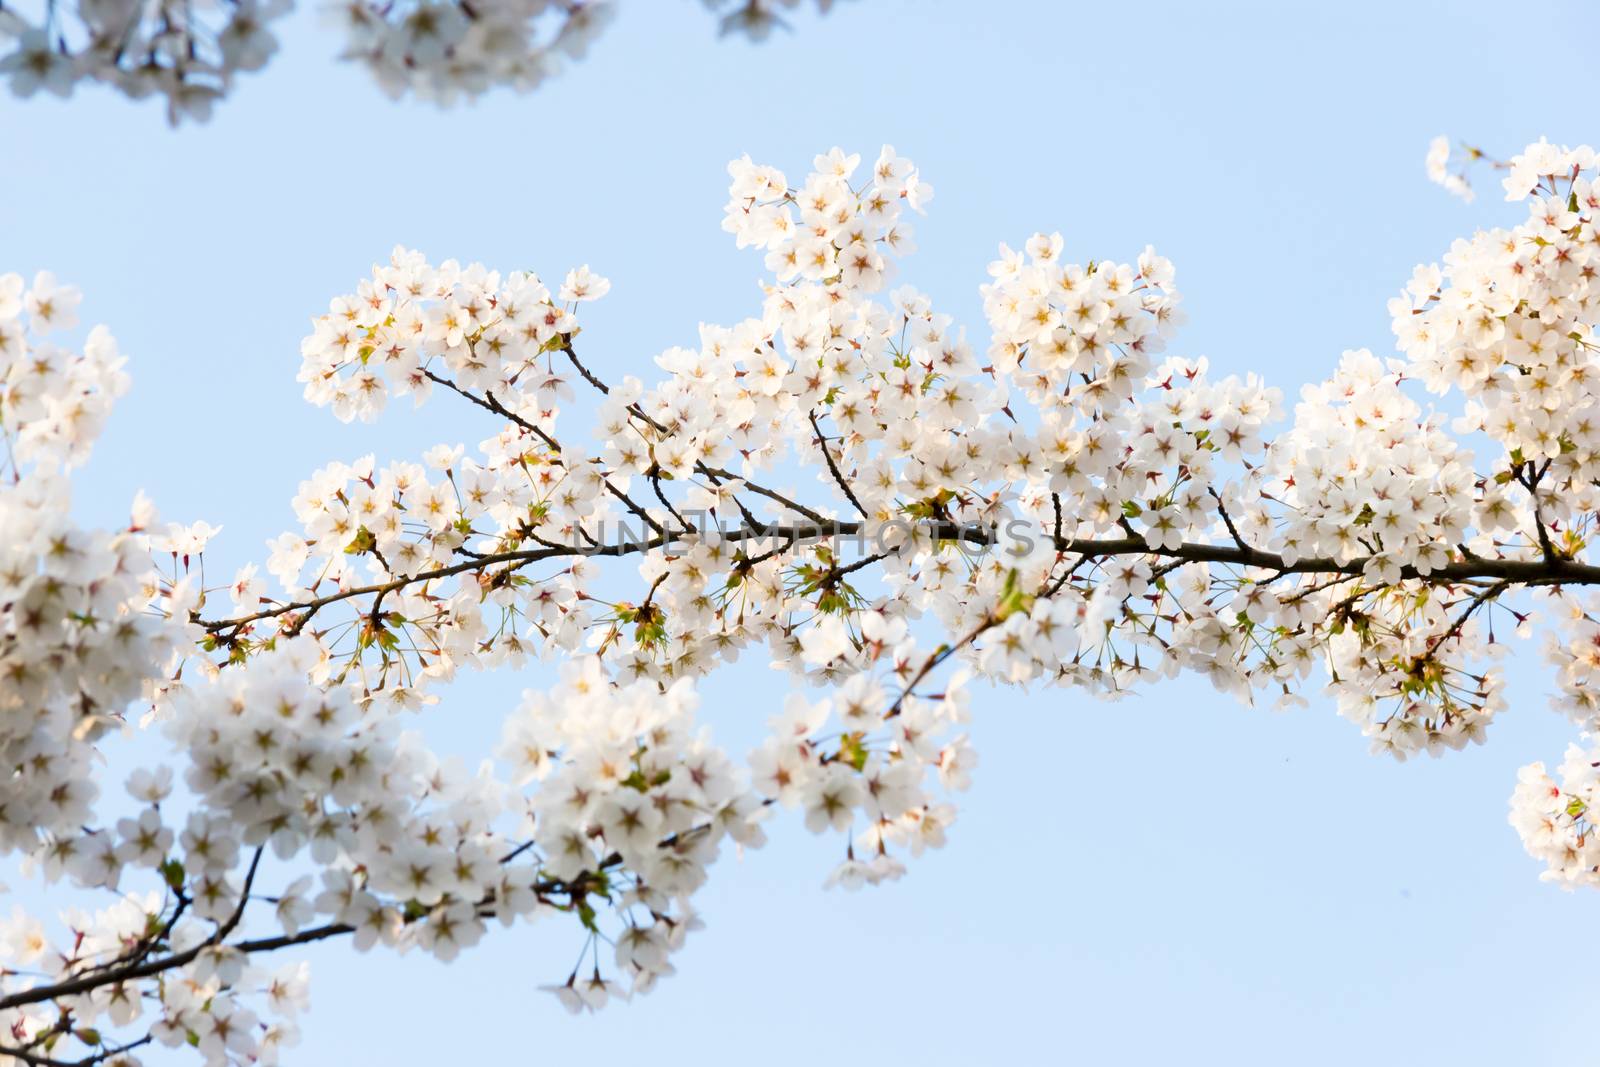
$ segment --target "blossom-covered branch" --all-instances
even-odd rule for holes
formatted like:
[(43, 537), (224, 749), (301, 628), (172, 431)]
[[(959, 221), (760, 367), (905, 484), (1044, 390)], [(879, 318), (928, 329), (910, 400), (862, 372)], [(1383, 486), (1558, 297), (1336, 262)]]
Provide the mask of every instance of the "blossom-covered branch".
[[(871, 164), (835, 148), (800, 183), (745, 158), (734, 163), (724, 228), (764, 256), (763, 298), (749, 317), (657, 355), (653, 382), (604, 374), (579, 311), (611, 287), (585, 265), (552, 289), (533, 274), (429, 260), (403, 248), (315, 318), (300, 355), (307, 399), (345, 420), (378, 418), (389, 400), (460, 403), (483, 416), (483, 440), (381, 464), (370, 456), (315, 471), (293, 499), (295, 524), (223, 586), (205, 581), (200, 560), (217, 527), (160, 525), (143, 499), (123, 531), (83, 532), (66, 520), (65, 489), (126, 378), (108, 335), (97, 329), (77, 354), (56, 345), (79, 299), (48, 276), (0, 280), (1, 423), (9, 449), (0, 684), (9, 778), (0, 783), (0, 847), (27, 857), (45, 879), (118, 894), (99, 914), (70, 913), (58, 933), (20, 913), (6, 928), (0, 1054), (31, 1063), (130, 1061), (145, 1044), (195, 1045), (211, 1063), (273, 1059), (305, 1002), (304, 966), (261, 970), (272, 952), (331, 938), (453, 957), (499, 922), (570, 922), (578, 957), (549, 987), (574, 1011), (652, 989), (698, 920), (692, 902), (724, 843), (757, 847), (783, 808), (841, 845), (829, 883), (852, 888), (903, 876), (905, 860), (944, 843), (977, 758), (966, 736), (974, 682), (1058, 686), (1109, 697), (1188, 671), (1249, 703), (1305, 704), (1308, 686), (1325, 690), (1378, 751), (1402, 758), (1479, 743), (1507, 699), (1498, 662), (1510, 640), (1544, 634), (1558, 698), (1583, 735), (1555, 781), (1538, 765), (1523, 770), (1511, 816), (1528, 847), (1563, 885), (1600, 885), (1589, 810), (1596, 802), (1600, 566), (1589, 547), (1600, 516), (1596, 162), (1592, 151), (1537, 144), (1503, 166), (1508, 197), (1530, 204), (1523, 222), (1458, 241), (1440, 265), (1419, 267), (1391, 307), (1399, 357), (1351, 351), (1291, 409), (1258, 376), (1213, 378), (1206, 363), (1165, 354), (1183, 318), (1172, 265), (1156, 253), (1073, 262), (1054, 233), (1001, 249), (982, 288), (989, 338), (981, 352), (924, 295), (895, 278), (932, 189), (889, 147)], [(411, 724), (461, 669), (513, 668), (534, 657), (561, 660), (560, 683), (507, 715), (495, 761), (474, 772), (434, 756)], [(796, 690), (771, 702), (766, 740), (737, 760), (694, 724), (696, 678), (749, 655), (788, 672)], [(131, 775), (121, 816), (96, 803), (95, 747), (141, 690), (172, 757)]]

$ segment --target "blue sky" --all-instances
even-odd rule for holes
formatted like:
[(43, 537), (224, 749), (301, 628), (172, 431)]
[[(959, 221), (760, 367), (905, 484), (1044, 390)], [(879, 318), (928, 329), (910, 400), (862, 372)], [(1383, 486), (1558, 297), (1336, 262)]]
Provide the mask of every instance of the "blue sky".
[[(856, 0), (759, 46), (714, 40), (714, 20), (689, 0), (636, 0), (580, 64), (530, 97), (501, 94), (453, 112), (387, 101), (360, 71), (331, 62), (338, 43), (302, 11), (288, 23), (282, 54), (201, 127), (167, 131), (158, 108), (87, 90), (69, 103), (0, 101), (0, 271), (50, 268), (85, 288), (84, 317), (109, 324), (130, 356), (135, 385), (78, 486), (84, 516), (112, 520), (142, 486), (169, 516), (224, 524), (211, 563), (225, 577), (289, 524), (296, 483), (331, 458), (414, 458), (433, 443), (481, 440), (486, 424), (443, 404), (350, 428), (303, 404), (294, 377), (306, 322), (396, 244), (554, 278), (585, 262), (614, 282), (585, 318), (588, 359), (606, 375), (653, 375), (652, 355), (756, 310), (758, 261), (719, 230), (728, 159), (747, 152), (796, 176), (832, 144), (872, 157), (883, 142), (914, 158), (938, 191), (905, 276), (983, 339), (978, 285), (997, 242), (1060, 229), (1071, 257), (1130, 259), (1149, 242), (1175, 261), (1190, 321), (1172, 351), (1209, 357), (1222, 372), (1261, 371), (1291, 397), (1353, 347), (1393, 352), (1384, 301), (1456, 236), (1515, 217), (1488, 179), (1481, 202), (1467, 208), (1425, 182), (1421, 159), (1429, 137), (1446, 131), (1507, 155), (1535, 138), (1592, 143), (1594, 84), (1582, 2), (1550, 2), (1532, 21), (1500, 3), (1101, 4)], [(1050, 1063), (1545, 1063), (1590, 1053), (1597, 901), (1541, 885), (1504, 817), (1517, 766), (1560, 757), (1571, 731), (1549, 708), (1536, 645), (1517, 645), (1510, 707), (1484, 747), (1437, 762), (1381, 763), (1324, 699), (1288, 715), (1241, 707), (1186, 679), (1112, 706), (1055, 690), (982, 694), (975, 729), (983, 761), (948, 850), (916, 862), (902, 883), (852, 895), (820, 889), (836, 850), (783, 819), (768, 850), (722, 861), (701, 901), (707, 922), (656, 994), (594, 1018), (570, 1019), (536, 986), (565, 976), (578, 943), (555, 925), (498, 934), (456, 964), (314, 949), (313, 1009), (292, 1064), (651, 1060), (666, 1065), (742, 1060), (808, 1064), (823, 1055), (961, 1065), (1023, 1054)], [(532, 673), (469, 678), (453, 689), (428, 726), (442, 749), (482, 754)], [(707, 683), (702, 715), (741, 753), (784, 694), (784, 678), (751, 661)]]

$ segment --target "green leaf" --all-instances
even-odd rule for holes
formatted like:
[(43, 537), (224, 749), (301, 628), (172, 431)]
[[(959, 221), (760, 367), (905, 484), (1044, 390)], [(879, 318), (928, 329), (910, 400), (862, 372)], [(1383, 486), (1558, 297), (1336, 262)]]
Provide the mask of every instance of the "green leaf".
[(839, 758), (859, 772), (864, 766), (868, 754), (863, 741), (864, 734), (859, 733), (850, 733), (841, 737)]
[(375, 546), (375, 536), (364, 526), (360, 526), (354, 537), (344, 550), (344, 554), (362, 554), (371, 551)]
[(159, 871), (167, 885), (175, 890), (181, 889), (185, 879), (185, 870), (183, 864), (176, 859), (169, 858), (160, 865)]
[(1014, 568), (1008, 572), (996, 609), (996, 615), (999, 620), (1003, 620), (1020, 611), (1030, 610), (1034, 598), (1022, 589), (1019, 570)]

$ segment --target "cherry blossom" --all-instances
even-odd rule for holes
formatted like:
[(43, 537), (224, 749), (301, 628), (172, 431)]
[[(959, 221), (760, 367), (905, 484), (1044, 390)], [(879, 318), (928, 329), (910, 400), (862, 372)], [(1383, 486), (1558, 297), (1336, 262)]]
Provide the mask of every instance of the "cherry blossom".
[[(980, 283), (988, 339), (979, 343), (904, 277), (931, 185), (898, 151), (821, 153), (803, 180), (746, 158), (732, 162), (723, 228), (764, 272), (748, 317), (671, 340), (649, 377), (605, 381), (586, 360), (589, 304), (626, 298), (588, 263), (540, 275), (430, 258), (402, 246), (313, 318), (299, 355), (305, 398), (345, 422), (381, 419), (389, 401), (460, 405), (483, 418), (479, 441), (335, 460), (307, 474), (290, 504), (293, 524), (234, 574), (204, 576), (204, 555), (229, 534), (206, 519), (160, 526), (141, 497), (125, 530), (81, 531), (67, 520), (67, 487), (128, 378), (104, 328), (67, 347), (79, 296), (49, 275), (0, 277), (0, 423), (7, 445), (0, 740), (15, 770), (0, 798), (0, 845), (25, 857), (30, 877), (104, 895), (105, 907), (0, 923), (0, 1054), (26, 1062), (107, 1062), (150, 1044), (193, 1048), (206, 1063), (272, 1062), (310, 1001), (307, 970), (274, 955), (317, 940), (456, 960), (498, 927), (538, 921), (568, 930), (574, 957), (551, 968), (546, 989), (571, 1012), (595, 1011), (654, 990), (701, 919), (695, 901), (723, 854), (806, 830), (838, 848), (820, 883), (850, 891), (910, 876), (910, 860), (959, 840), (961, 794), (983, 782), (970, 728), (992, 685), (1063, 688), (1110, 700), (1187, 672), (1246, 703), (1303, 707), (1320, 690), (1378, 753), (1401, 759), (1483, 743), (1510, 700), (1500, 662), (1511, 642), (1538, 637), (1554, 675), (1554, 702), (1581, 734), (1553, 776), (1539, 763), (1521, 770), (1510, 820), (1548, 879), (1568, 888), (1600, 884), (1593, 826), (1600, 734), (1600, 571), (1588, 552), (1600, 508), (1596, 153), (1539, 143), (1499, 167), (1524, 220), (1458, 241), (1390, 301), (1396, 351), (1347, 350), (1292, 400), (1257, 375), (1215, 377), (1206, 360), (1170, 353), (1185, 318), (1174, 265), (1149, 246), (1122, 259), (1080, 256), (1067, 235), (1037, 233), (1001, 247)], [(425, 739), (429, 711), (459, 672), (517, 667), (551, 659), (559, 680), (504, 715), (499, 746), (477, 767), (435, 755)], [(774, 686), (746, 702), (766, 730), (750, 752), (728, 753), (699, 722), (698, 679), (741, 657), (776, 667)], [(101, 802), (93, 746), (137, 704), (168, 755), (126, 777), (125, 800)]]

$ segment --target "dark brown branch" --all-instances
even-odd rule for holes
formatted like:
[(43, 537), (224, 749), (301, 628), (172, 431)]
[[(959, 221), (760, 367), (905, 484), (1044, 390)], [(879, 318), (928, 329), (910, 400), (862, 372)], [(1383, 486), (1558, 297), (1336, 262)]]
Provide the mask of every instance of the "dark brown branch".
[(1549, 468), (1551, 461), (1547, 460), (1543, 466), (1535, 471), (1532, 462), (1524, 463), (1513, 476), (1517, 482), (1525, 488), (1531, 498), (1537, 539), (1546, 560), (1556, 560), (1558, 555), (1551, 541), (1543, 516), (1542, 505), (1537, 491), (1540, 482)]
[(259, 846), (255, 851), (248, 869), (238, 906), (210, 937), (189, 949), (154, 960), (85, 974), (75, 979), (23, 991), (0, 998), (0, 1011), (28, 1004), (81, 994), (95, 989), (157, 974), (191, 962), (205, 951), (222, 943), (237, 927), (243, 916), (263, 851)]
[(893, 718), (899, 715), (906, 699), (912, 696), (915, 689), (932, 671), (956, 652), (972, 643), (985, 632), (1002, 621), (998, 615), (992, 614), (986, 616), (978, 626), (954, 643), (941, 646), (925, 660), (922, 666), (907, 684), (885, 714), (885, 719)]
[(610, 391), (609, 387), (582, 363), (571, 345), (570, 335), (564, 335), (561, 351), (565, 353), (574, 367), (589, 384), (604, 395), (609, 395)]
[[(769, 499), (814, 522), (828, 521), (821, 515), (785, 496), (725, 469), (711, 467), (701, 461), (696, 461), (695, 472), (720, 485), (719, 479), (731, 479), (743, 482), (743, 488)], [(562, 349), (583, 379), (605, 396), (610, 394), (610, 388), (579, 359), (568, 338)], [(629, 412), (663, 435), (671, 434), (669, 428), (643, 410), (635, 403), (628, 406)], [(755, 525), (755, 519), (735, 496), (735, 502), (748, 524)]]
[[(449, 389), (471, 402), (504, 418), (539, 438), (547, 447), (559, 453), (561, 449), (558, 441), (536, 424), (525, 419), (510, 411), (490, 392), (479, 395), (463, 389), (450, 380), (424, 369), (423, 374), (431, 380)], [(658, 534), (665, 534), (664, 528), (648, 512), (615, 486), (608, 478), (602, 478), (602, 483), (609, 493)]]
[[(1362, 575), (1367, 557), (1341, 561), (1326, 557), (1304, 557), (1289, 563), (1282, 555), (1250, 547), (1186, 542), (1174, 548), (1151, 548), (1141, 536), (1103, 539), (1061, 539), (1056, 542), (1058, 551), (1093, 559), (1127, 556), (1158, 557), (1180, 561), (1225, 564), (1276, 572), (1276, 576), (1292, 574)], [(314, 611), (335, 602), (506, 563), (524, 564), (552, 558), (576, 556), (625, 556), (662, 547), (672, 539), (662, 536), (645, 540), (592, 547), (577, 546), (510, 551), (476, 556), (463, 562), (382, 583), (342, 591), (306, 601), (290, 603), (237, 618), (210, 621), (198, 620), (210, 632), (237, 628), (248, 623), (300, 610)], [(1513, 585), (1600, 585), (1600, 568), (1557, 556), (1551, 559), (1521, 560), (1476, 557), (1446, 564), (1423, 575), (1411, 564), (1401, 569), (1401, 580), (1452, 582), (1478, 580), (1505, 581)], [(823, 521), (808, 525), (745, 527), (724, 535), (724, 540), (737, 542), (777, 535), (793, 541), (831, 537), (858, 537), (870, 531), (868, 525), (859, 521)], [(934, 536), (981, 545), (993, 544), (996, 536), (972, 524), (931, 523)]]
[(857, 498), (836, 463), (830, 451), (814, 410), (807, 414), (814, 431), (818, 445), (835, 482), (849, 501), (863, 518), (870, 518), (869, 514)]
[(1472, 615), (1487, 603), (1496, 598), (1511, 584), (1508, 580), (1502, 580), (1492, 584), (1475, 595), (1469, 605), (1453, 622), (1447, 630), (1429, 643), (1429, 652), (1431, 653), (1459, 635)]
[(0, 1045), (0, 1057), (9, 1057), (31, 1067), (91, 1067), (153, 1042), (153, 1036), (147, 1034), (140, 1038), (124, 1044), (102, 1049), (86, 1057), (75, 1060), (63, 1060), (50, 1057), (24, 1049)]
[[(257, 848), (247, 874), (239, 906), (208, 940), (189, 949), (135, 965), (111, 970), (101, 970), (49, 985), (39, 986), (0, 998), (0, 1011), (86, 993), (103, 987), (149, 977), (188, 965), (207, 949), (223, 943), (241, 921), (263, 849)], [(237, 941), (226, 947), (247, 956), (315, 942), (355, 932), (356, 928), (346, 923), (331, 923), (289, 934)], [(548, 879), (534, 883), (530, 889), (543, 900), (553, 896), (578, 899), (594, 889), (594, 878), (587, 870), (570, 880)], [(664, 838), (658, 846), (671, 849), (683, 838), (706, 829), (704, 825)], [(492, 894), (476, 904), (479, 918), (494, 917), (496, 902)], [(598, 864), (597, 870), (603, 872), (622, 865), (621, 854), (613, 852)], [(510, 862), (531, 846), (531, 842), (513, 850), (500, 861)], [(411, 923), (423, 916), (405, 916), (402, 922)], [(18, 1055), (10, 1050), (0, 1050), (0, 1054)], [(43, 1060), (45, 1067), (62, 1067)], [(76, 1062), (64, 1067), (80, 1067)]]
[(1237, 529), (1220, 496), (1213, 487), (1207, 490), (1216, 502), (1217, 510), (1235, 544), (1242, 549), (1248, 550), (1249, 548)]

